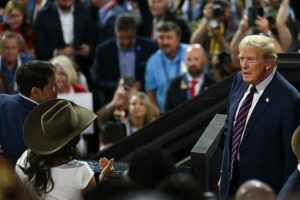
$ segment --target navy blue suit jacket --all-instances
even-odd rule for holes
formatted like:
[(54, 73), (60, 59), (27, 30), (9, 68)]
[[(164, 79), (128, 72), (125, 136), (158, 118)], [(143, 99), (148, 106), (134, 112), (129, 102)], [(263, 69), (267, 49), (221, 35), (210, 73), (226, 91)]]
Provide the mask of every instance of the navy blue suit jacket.
[[(291, 148), (291, 138), (294, 131), (300, 123), (300, 96), (298, 91), (276, 71), (274, 77), (264, 91), (257, 103), (248, 121), (239, 149), (240, 158), (238, 167), (240, 172), (239, 185), (250, 179), (257, 179), (269, 184), (277, 193), (295, 168), (297, 163)], [(241, 72), (238, 72), (234, 80), (229, 98), (227, 113), (227, 118), (225, 126), (225, 139), (221, 171), (221, 180), (220, 199), (227, 199), (228, 197), (230, 186), (229, 174), (230, 168), (231, 144), (233, 124), (238, 105), (249, 85), (243, 82)]]
[[(277, 200), (279, 200), (292, 199), (290, 198), (295, 196), (292, 195), (298, 195), (299, 198), (300, 192), (300, 173), (297, 167), (293, 174), (291, 174), (289, 178), (280, 191), (277, 197)], [(293, 198), (295, 199), (297, 198)]]
[[(110, 39), (112, 40), (107, 40), (97, 45), (96, 50), (96, 54), (93, 66), (93, 79), (97, 90), (102, 92), (104, 97), (104, 103), (108, 103), (112, 99), (114, 92), (117, 87), (120, 76), (119, 58), (118, 51), (117, 43), (116, 39)], [(145, 67), (149, 57), (154, 53), (157, 49), (156, 45), (149, 39), (137, 36), (134, 49), (136, 54), (135, 57), (135, 79), (141, 83), (143, 88), (144, 82)]]
[(23, 125), (27, 116), (32, 109), (37, 105), (30, 101), (17, 94), (13, 95), (0, 94), (0, 111), (1, 109), (0, 116), (0, 143), (2, 147), (4, 157), (11, 161), (14, 164), (17, 160), (27, 148), (24, 141), (23, 136)]
[[(63, 37), (63, 33), (60, 20), (58, 11), (55, 3), (51, 3), (40, 11), (36, 19), (34, 29), (34, 38), (35, 52), (38, 59), (43, 60), (48, 60), (52, 58), (55, 49), (60, 49), (66, 47)], [(74, 4), (74, 40), (73, 45), (76, 50), (79, 50), (80, 46), (84, 43), (90, 45), (91, 48), (94, 40), (92, 35), (93, 31), (92, 28), (92, 22), (89, 10), (85, 6)]]
[[(182, 75), (172, 80), (168, 89), (166, 99), (166, 103), (165, 108), (167, 112), (169, 110), (188, 100), (189, 99), (188, 92), (188, 84), (186, 80), (186, 75)], [(205, 90), (207, 88), (215, 83), (215, 81), (206, 75), (205, 74), (203, 84), (200, 86), (198, 95), (199, 94)], [(186, 87), (185, 88), (181, 88), (182, 81), (183, 82), (184, 82)]]

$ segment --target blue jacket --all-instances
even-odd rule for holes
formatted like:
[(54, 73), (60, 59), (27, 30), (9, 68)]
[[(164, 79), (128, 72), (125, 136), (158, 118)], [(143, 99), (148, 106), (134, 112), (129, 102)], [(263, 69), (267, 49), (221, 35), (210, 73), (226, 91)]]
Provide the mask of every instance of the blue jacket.
[(4, 157), (11, 161), (14, 164), (17, 160), (27, 148), (24, 142), (23, 135), (23, 125), (27, 116), (32, 109), (36, 106), (36, 104), (24, 98), (17, 94), (13, 95), (0, 94), (0, 142)]
[[(252, 112), (245, 129), (244, 135), (240, 144), (239, 151), (240, 158), (239, 161), (239, 185), (250, 179), (258, 179), (268, 184), (277, 192), (279, 191), (289, 176), (293, 171), (297, 165), (297, 161), (291, 149), (291, 138), (294, 131), (300, 123), (300, 96), (298, 91), (277, 72), (275, 72), (274, 77), (265, 89)], [(230, 184), (229, 178), (232, 134), (233, 125), (236, 111), (240, 101), (249, 85), (243, 82), (240, 71), (236, 76), (233, 82), (227, 110), (227, 118), (225, 126), (225, 141), (223, 154), (221, 180), (220, 199), (227, 199), (229, 194)]]

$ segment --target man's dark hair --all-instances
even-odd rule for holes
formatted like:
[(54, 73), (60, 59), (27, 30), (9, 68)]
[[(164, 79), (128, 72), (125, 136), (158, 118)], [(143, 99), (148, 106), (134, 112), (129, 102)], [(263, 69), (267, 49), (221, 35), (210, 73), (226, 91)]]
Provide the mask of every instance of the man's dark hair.
[(42, 90), (48, 83), (49, 78), (53, 76), (55, 73), (55, 66), (50, 63), (51, 62), (39, 61), (31, 61), (24, 64), (19, 68), (17, 69), (16, 76), (16, 80), (18, 87), (19, 92), (25, 96), (29, 97), (31, 93), (31, 88), (36, 87)]
[(168, 153), (159, 148), (149, 147), (143, 147), (138, 149), (130, 156), (129, 163), (128, 175), (133, 184), (139, 187), (146, 189), (152, 189), (156, 187), (158, 183), (165, 179), (174, 173), (175, 169), (173, 160)]
[(103, 126), (101, 132), (100, 137), (103, 144), (113, 143), (113, 144), (117, 142), (123, 138), (126, 137), (126, 128), (124, 124), (120, 122), (113, 122), (109, 121)]
[(115, 29), (118, 31), (125, 31), (133, 29), (136, 30), (136, 24), (135, 20), (132, 15), (126, 14), (123, 14), (119, 15), (116, 19), (115, 25)]
[(182, 31), (180, 27), (178, 25), (171, 21), (166, 21), (162, 22), (158, 25), (157, 30), (157, 32), (165, 32), (174, 31), (178, 37), (181, 37), (182, 33)]

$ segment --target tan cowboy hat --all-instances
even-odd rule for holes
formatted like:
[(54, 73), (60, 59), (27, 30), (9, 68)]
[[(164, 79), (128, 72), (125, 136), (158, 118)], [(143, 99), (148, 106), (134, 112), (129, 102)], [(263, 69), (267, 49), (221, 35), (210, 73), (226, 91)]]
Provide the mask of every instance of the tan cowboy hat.
[(26, 119), (23, 129), (24, 131), (24, 138), (25, 142), (29, 149), (38, 154), (47, 155), (55, 152), (60, 149), (70, 141), (77, 136), (86, 128), (96, 119), (96, 115), (91, 111), (70, 101), (61, 99), (53, 99), (40, 104), (32, 110)]

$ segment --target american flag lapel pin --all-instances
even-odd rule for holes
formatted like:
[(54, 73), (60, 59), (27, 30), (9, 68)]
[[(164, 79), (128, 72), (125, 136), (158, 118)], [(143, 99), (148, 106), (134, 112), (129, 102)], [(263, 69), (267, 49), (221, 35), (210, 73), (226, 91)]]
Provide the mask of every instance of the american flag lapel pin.
[(265, 99), (267, 103), (268, 103), (270, 99), (268, 97)]

